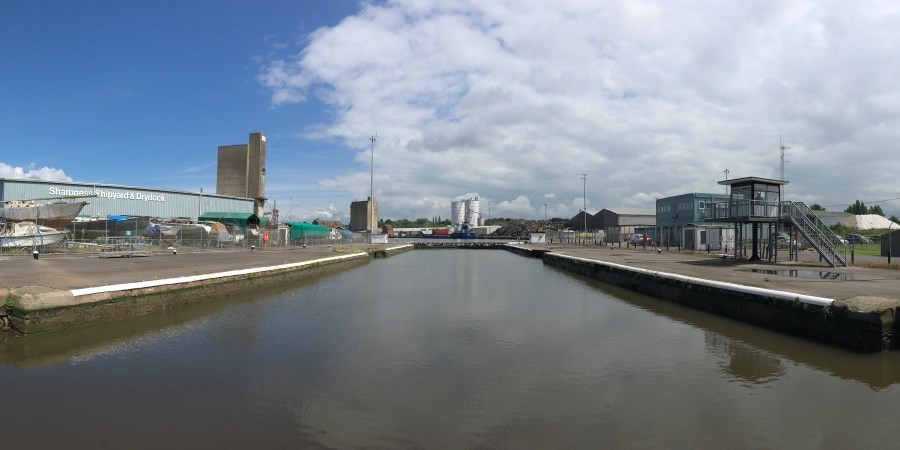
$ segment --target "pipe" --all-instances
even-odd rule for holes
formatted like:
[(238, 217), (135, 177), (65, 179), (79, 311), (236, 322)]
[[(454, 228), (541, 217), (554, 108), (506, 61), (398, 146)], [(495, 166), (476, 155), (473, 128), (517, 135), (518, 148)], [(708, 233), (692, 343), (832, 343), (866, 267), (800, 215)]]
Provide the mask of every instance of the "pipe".
[(762, 288), (704, 279), (669, 273), (656, 271), (596, 260), (557, 254), (556, 256), (567, 259), (597, 264), (618, 269), (665, 279), (684, 282), (702, 286), (710, 287), (748, 294), (772, 297), (787, 301), (798, 301), (808, 304), (825, 307), (829, 306), (833, 303), (834, 299)]

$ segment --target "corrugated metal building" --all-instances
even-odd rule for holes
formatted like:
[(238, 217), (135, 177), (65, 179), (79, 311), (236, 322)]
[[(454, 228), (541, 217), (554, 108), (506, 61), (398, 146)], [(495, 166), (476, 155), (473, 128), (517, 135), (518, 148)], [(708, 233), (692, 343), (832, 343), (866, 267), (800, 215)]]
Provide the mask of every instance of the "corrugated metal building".
[(180, 217), (196, 220), (205, 212), (254, 213), (254, 199), (204, 193), (93, 183), (69, 182), (57, 182), (38, 180), (0, 179), (0, 197), (1, 201), (40, 199), (39, 203), (75, 196), (93, 196), (80, 199), (88, 203), (79, 216), (86, 217), (104, 217), (108, 215), (127, 215), (172, 218)]
[(621, 209), (603, 209), (593, 216), (593, 222), (589, 221), (589, 228), (605, 231), (605, 241), (611, 243), (621, 242), (627, 240), (630, 235), (638, 233), (649, 233), (652, 240), (656, 223), (656, 215), (650, 211)]

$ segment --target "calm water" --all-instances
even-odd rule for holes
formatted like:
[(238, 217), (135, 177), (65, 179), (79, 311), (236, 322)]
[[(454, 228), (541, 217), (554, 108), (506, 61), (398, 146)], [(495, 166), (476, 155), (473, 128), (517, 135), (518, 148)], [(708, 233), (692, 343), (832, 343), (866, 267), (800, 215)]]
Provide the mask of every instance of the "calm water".
[(855, 354), (760, 329), (616, 289), (543, 266), (539, 261), (491, 250), (419, 250), (372, 263), (311, 282), (206, 305), (187, 307), (149, 317), (69, 332), (27, 337), (0, 337), (0, 439), (5, 448), (356, 448), (860, 448), (896, 445), (895, 428), (900, 415), (900, 353)]

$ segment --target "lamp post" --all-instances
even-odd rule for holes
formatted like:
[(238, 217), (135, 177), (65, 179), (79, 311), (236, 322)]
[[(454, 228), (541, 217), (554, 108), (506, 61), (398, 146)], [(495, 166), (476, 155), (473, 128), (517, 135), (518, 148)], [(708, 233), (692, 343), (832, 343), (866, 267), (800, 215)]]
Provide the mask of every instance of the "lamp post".
[(894, 224), (893, 220), (891, 220), (891, 224), (889, 225), (888, 234), (889, 238), (888, 259), (888, 263), (890, 269), (891, 263), (892, 240), (891, 229)]
[(583, 186), (583, 218), (584, 224), (583, 231), (586, 232), (587, 230), (587, 221), (586, 198), (586, 181), (587, 173), (582, 174)]
[(370, 217), (371, 226), (370, 231), (370, 242), (371, 244), (374, 236), (375, 221), (374, 208), (375, 201), (374, 194), (374, 145), (377, 138), (377, 133), (370, 137), (371, 145), (370, 174), (370, 197), (369, 201)]
[[(726, 168), (724, 171), (725, 177), (725, 181), (729, 180), (728, 179), (728, 174), (731, 172)], [(725, 192), (726, 195), (728, 191), (726, 190), (728, 189), (727, 184), (724, 186)]]
[(547, 221), (547, 208), (548, 204), (546, 203), (544, 203), (545, 214), (544, 215), (544, 220)]

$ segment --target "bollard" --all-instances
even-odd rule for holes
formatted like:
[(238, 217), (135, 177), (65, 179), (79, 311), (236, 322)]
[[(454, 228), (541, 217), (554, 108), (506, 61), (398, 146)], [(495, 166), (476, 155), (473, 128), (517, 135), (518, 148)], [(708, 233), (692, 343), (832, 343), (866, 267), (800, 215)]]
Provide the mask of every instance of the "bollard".
[(36, 250), (34, 250), (32, 254), (34, 260), (38, 260), (39, 258), (39, 252)]
[(252, 252), (255, 248), (255, 246), (253, 245), (251, 245), (250, 249)]
[(173, 249), (173, 251), (172, 249), (173, 255), (177, 255), (177, 249)]

